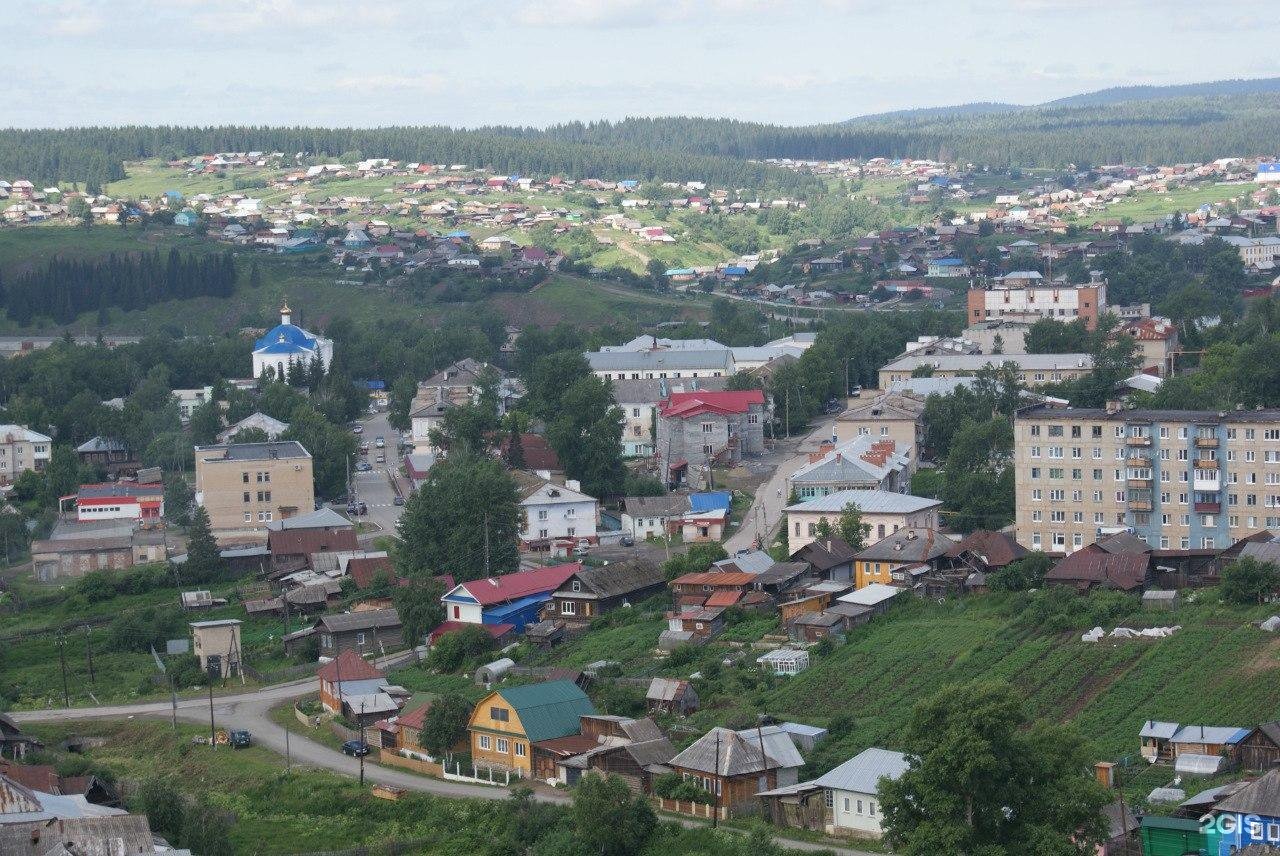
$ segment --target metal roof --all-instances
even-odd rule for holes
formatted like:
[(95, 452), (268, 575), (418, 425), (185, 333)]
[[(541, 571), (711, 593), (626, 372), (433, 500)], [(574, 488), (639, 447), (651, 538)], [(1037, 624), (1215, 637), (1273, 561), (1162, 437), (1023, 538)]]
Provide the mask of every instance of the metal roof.
[(878, 794), (879, 781), (883, 778), (898, 779), (908, 768), (907, 757), (902, 753), (873, 747), (867, 749), (815, 780), (815, 783), (823, 787), (866, 794)]
[(872, 583), (860, 589), (838, 597), (839, 602), (863, 606), (875, 606), (885, 602), (903, 593), (904, 589), (879, 583)]
[(790, 512), (842, 512), (849, 503), (855, 504), (865, 514), (908, 514), (940, 506), (940, 500), (878, 490), (849, 490), (836, 492), (823, 497), (814, 498), (798, 504), (787, 506), (784, 510)]
[(528, 740), (532, 742), (557, 738), (579, 733), (581, 715), (597, 713), (590, 700), (577, 685), (570, 681), (560, 680), (500, 689), (496, 692), (515, 710)]
[(683, 350), (593, 352), (585, 354), (592, 371), (659, 371), (682, 370), (719, 370), (731, 373), (733, 365), (732, 353), (728, 349), (699, 351)]

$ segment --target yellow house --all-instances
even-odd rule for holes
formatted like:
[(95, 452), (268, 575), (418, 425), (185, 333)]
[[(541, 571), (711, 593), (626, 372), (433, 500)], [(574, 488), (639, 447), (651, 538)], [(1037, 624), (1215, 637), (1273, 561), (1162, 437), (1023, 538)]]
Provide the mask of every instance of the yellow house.
[(854, 568), (855, 588), (860, 589), (874, 583), (892, 585), (911, 581), (894, 578), (894, 573), (911, 568), (926, 569), (939, 566), (958, 553), (958, 543), (931, 528), (910, 527), (901, 529), (854, 555)]
[(476, 705), (468, 724), (472, 759), (477, 765), (516, 771), (527, 776), (533, 771), (533, 745), (540, 741), (560, 738), (580, 733), (580, 715), (596, 713), (591, 701), (573, 681), (561, 680), (499, 689), (489, 694)]

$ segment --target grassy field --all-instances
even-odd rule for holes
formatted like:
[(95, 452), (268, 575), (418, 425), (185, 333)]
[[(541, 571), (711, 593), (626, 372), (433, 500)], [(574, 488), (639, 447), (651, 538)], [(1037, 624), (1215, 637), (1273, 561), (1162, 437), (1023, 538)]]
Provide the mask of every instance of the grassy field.
[(1091, 213), (1071, 222), (1089, 224), (1103, 220), (1116, 219), (1137, 221), (1148, 221), (1177, 212), (1187, 213), (1195, 210), (1204, 204), (1221, 203), (1242, 197), (1258, 189), (1252, 184), (1236, 184), (1214, 183), (1176, 189), (1163, 193), (1145, 191), (1123, 199), (1098, 212)]
[[(65, 648), (60, 652), (57, 634), (35, 632), (79, 620), (135, 616), (147, 619), (153, 614), (172, 615), (170, 638), (189, 638), (188, 621), (222, 618), (240, 618), (245, 663), (264, 674), (291, 664), (278, 640), (286, 632), (282, 618), (247, 617), (233, 591), (235, 585), (212, 586), (215, 595), (229, 599), (229, 605), (196, 613), (179, 613), (180, 587), (168, 587), (93, 603), (71, 590), (60, 593), (45, 592), (25, 610), (0, 616), (0, 626), (5, 634), (23, 634), (6, 642), (0, 650), (0, 686), (16, 708), (59, 707), (64, 705), (60, 654), (66, 657), (70, 702), (74, 706), (152, 700), (167, 697), (168, 688), (152, 679), (160, 673), (146, 644), (121, 645), (110, 623), (97, 624), (89, 630), (75, 629), (65, 635)], [(227, 683), (226, 692), (241, 690), (239, 679)], [(295, 616), (289, 628), (295, 630), (302, 626)], [(180, 691), (200, 692), (189, 688), (179, 687)]]
[(1160, 719), (1196, 724), (1246, 727), (1274, 718), (1280, 707), (1280, 640), (1250, 624), (1268, 609), (1235, 609), (1209, 602), (1183, 605), (1175, 614), (1142, 612), (1135, 598), (1131, 614), (1106, 625), (1144, 626), (1180, 624), (1184, 629), (1163, 640), (1111, 640), (1089, 645), (1078, 638), (1092, 623), (1055, 634), (1032, 629), (1020, 620), (1021, 600), (989, 595), (938, 604), (909, 599), (885, 616), (851, 632), (847, 642), (818, 657), (809, 670), (791, 679), (754, 675), (754, 653), (742, 657), (748, 669), (708, 667), (732, 652), (730, 641), (750, 642), (778, 629), (775, 618), (751, 619), (729, 628), (723, 637), (677, 669), (653, 653), (664, 623), (659, 613), (642, 614), (564, 645), (537, 661), (576, 668), (599, 659), (619, 661), (626, 676), (705, 674), (697, 684), (704, 707), (691, 721), (699, 729), (751, 717), (757, 712), (824, 725), (839, 714), (853, 716), (855, 725), (846, 736), (822, 750), (833, 764), (872, 744), (893, 747), (916, 702), (948, 683), (982, 679), (1007, 680), (1023, 694), (1033, 717), (1077, 725), (1100, 760), (1137, 760), (1137, 734), (1145, 719)]

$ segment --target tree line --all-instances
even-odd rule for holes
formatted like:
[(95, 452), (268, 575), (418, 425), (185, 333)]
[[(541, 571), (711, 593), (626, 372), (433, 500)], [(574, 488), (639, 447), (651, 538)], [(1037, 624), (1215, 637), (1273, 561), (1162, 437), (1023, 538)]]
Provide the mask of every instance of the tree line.
[(822, 188), (814, 179), (790, 171), (717, 154), (648, 146), (577, 142), (498, 129), (462, 130), (439, 126), (427, 127), (339, 128), (225, 126), (210, 127), (124, 126), (0, 131), (0, 174), (24, 176), (41, 182), (82, 181), (95, 185), (124, 177), (122, 161), (152, 158), (177, 159), (210, 152), (277, 151), (335, 158), (346, 153), (362, 153), (406, 161), (460, 164), (490, 169), (498, 173), (645, 180), (701, 180), (727, 187), (775, 187), (784, 192), (817, 194)]
[(204, 296), (227, 297), (234, 292), (237, 276), (235, 261), (230, 251), (214, 254), (181, 254), (174, 248), (165, 257), (158, 251), (133, 255), (110, 254), (104, 258), (80, 260), (59, 257), (51, 259), (41, 268), (18, 275), (0, 291), (8, 317), (19, 324), (28, 326), (36, 317), (47, 316), (60, 325), (71, 323), (82, 313), (116, 307), (129, 311), (164, 301)]

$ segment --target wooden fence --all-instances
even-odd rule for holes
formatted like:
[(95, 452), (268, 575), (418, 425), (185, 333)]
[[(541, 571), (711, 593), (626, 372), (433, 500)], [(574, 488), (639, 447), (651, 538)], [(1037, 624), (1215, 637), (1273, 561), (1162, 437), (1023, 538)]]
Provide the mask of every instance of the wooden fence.
[(379, 754), (379, 763), (389, 766), (399, 767), (437, 778), (443, 778), (443, 768), (440, 763), (411, 758), (400, 755), (394, 750), (382, 748)]
[(690, 801), (674, 800), (659, 796), (655, 796), (650, 798), (656, 807), (661, 810), (680, 814), (692, 817), (710, 819), (714, 811), (722, 821), (728, 819), (728, 808), (724, 806), (717, 809), (708, 803)]

